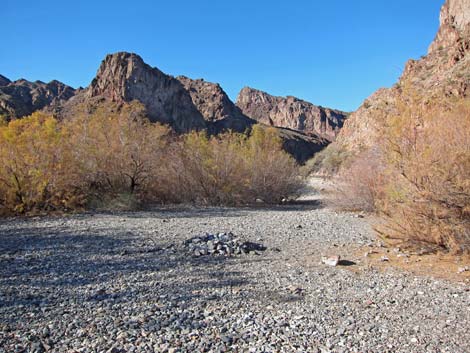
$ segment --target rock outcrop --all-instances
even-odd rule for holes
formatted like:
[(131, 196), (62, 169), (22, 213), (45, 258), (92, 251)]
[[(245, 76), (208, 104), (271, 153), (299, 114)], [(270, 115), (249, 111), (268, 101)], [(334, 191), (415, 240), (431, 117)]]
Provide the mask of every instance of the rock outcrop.
[(311, 158), (312, 158), (315, 153), (319, 152), (327, 146), (329, 145), (330, 141), (320, 136), (314, 134), (306, 135), (297, 131), (284, 128), (277, 128), (283, 143), (283, 149), (295, 158), (297, 162), (302, 164)]
[(9, 119), (19, 118), (30, 114), (37, 110), (45, 109), (52, 112), (59, 108), (64, 101), (66, 101), (75, 95), (76, 90), (56, 80), (46, 83), (39, 81), (32, 82), (22, 79), (12, 82), (2, 76), (0, 79), (0, 115), (4, 115)]
[(207, 82), (201, 79), (194, 80), (184, 76), (174, 77), (166, 74), (156, 68), (149, 67), (137, 54), (121, 52), (106, 57), (102, 63), (95, 78), (85, 94), (89, 98), (103, 97), (114, 102), (129, 102), (135, 99), (143, 104), (151, 121), (158, 122), (171, 125), (177, 132), (206, 129), (213, 133), (217, 133), (228, 129), (243, 132), (255, 122), (245, 116), (240, 111), (230, 100), (219, 84)]
[(344, 121), (347, 117), (347, 113), (319, 106), (291, 96), (285, 97), (275, 97), (265, 92), (248, 87), (244, 87), (239, 93), (236, 104), (245, 115), (263, 124), (295, 130), (307, 134), (312, 134), (319, 135), (329, 140), (334, 140), (336, 135), (343, 125)]
[(470, 37), (470, 0), (449, 0), (442, 6), (440, 17), (440, 27), (435, 39), (429, 49), (429, 53), (456, 46), (460, 40)]
[(5, 86), (11, 83), (11, 81), (9, 79), (2, 75), (0, 75), (0, 87)]
[(129, 102), (135, 99), (143, 104), (151, 121), (158, 122), (171, 125), (177, 132), (185, 132), (196, 129), (204, 129), (206, 125), (203, 117), (194, 104), (189, 93), (184, 87), (182, 83), (171, 76), (165, 74), (156, 68), (152, 68), (143, 61), (141, 57), (132, 53), (121, 52), (107, 56), (103, 61), (94, 80), (93, 80), (86, 93), (87, 97), (103, 97), (115, 102)]
[(225, 130), (233, 130), (239, 132), (243, 132), (256, 122), (244, 115), (240, 110), (229, 98), (219, 84), (205, 81), (201, 79), (194, 80), (184, 76), (179, 76), (175, 78), (180, 81), (184, 87), (189, 93), (193, 103), (202, 115), (208, 126), (209, 130), (216, 133)]
[(431, 45), (427, 55), (418, 60), (409, 60), (401, 77), (396, 85), (391, 88), (379, 90), (368, 98), (359, 109), (348, 117), (336, 140), (336, 144), (341, 148), (355, 152), (370, 147), (378, 142), (380, 130), (386, 120), (396, 112), (397, 100), (406, 101), (411, 98), (415, 99), (424, 98), (429, 99), (453, 96), (458, 97), (468, 97), (470, 93), (470, 0), (447, 0), (442, 8), (440, 18), (440, 27), (435, 39)]

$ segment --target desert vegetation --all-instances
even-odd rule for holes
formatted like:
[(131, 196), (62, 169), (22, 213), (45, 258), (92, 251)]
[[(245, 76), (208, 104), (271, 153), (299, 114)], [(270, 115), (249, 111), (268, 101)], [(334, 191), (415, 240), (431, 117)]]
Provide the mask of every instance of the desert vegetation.
[(337, 174), (342, 167), (343, 169), (351, 159), (352, 156), (350, 152), (336, 144), (330, 144), (328, 147), (315, 154), (310, 160), (308, 160), (303, 168), (306, 174), (318, 174), (326, 176), (331, 176)]
[(386, 170), (384, 191), (377, 204), (379, 211), (386, 217), (387, 223), (383, 230), (388, 237), (403, 239), (409, 242), (431, 243), (445, 248), (460, 251), (470, 251), (470, 105), (464, 100), (403, 102), (400, 115), (392, 118), (387, 124), (384, 151)]
[(114, 207), (118, 206), (133, 207), (147, 203), (190, 203), (220, 205), (236, 205), (249, 204), (261, 200), (266, 203), (275, 203), (296, 193), (302, 185), (297, 163), (282, 150), (282, 143), (274, 129), (255, 126), (248, 135), (227, 132), (216, 137), (202, 132), (195, 132), (176, 137), (167, 127), (149, 122), (139, 104), (132, 103), (117, 107), (107, 104), (102, 104), (90, 110), (85, 109), (73, 119), (61, 122), (42, 113), (34, 113), (26, 118), (5, 123), (0, 126), (0, 204), (2, 213), (17, 214), (62, 210), (67, 211), (87, 208)]
[[(342, 208), (375, 212), (382, 216), (386, 222), (377, 229), (386, 239), (404, 241), (408, 244), (428, 245), (460, 252), (470, 250), (470, 105), (466, 101), (453, 98), (424, 100), (415, 94), (407, 93), (397, 105), (398, 113), (384, 120), (380, 139), (375, 147), (349, 158), (347, 163), (342, 162), (334, 179), (337, 186), (333, 202)], [(339, 160), (343, 154), (337, 148), (328, 148), (323, 154), (329, 157), (323, 159), (319, 166), (326, 165), (323, 169), (328, 169), (328, 160)]]

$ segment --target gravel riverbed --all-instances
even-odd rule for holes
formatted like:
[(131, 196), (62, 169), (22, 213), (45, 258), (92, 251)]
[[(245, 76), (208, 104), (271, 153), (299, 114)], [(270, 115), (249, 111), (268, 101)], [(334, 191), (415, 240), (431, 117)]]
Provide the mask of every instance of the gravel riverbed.
[[(352, 249), (375, 242), (367, 220), (348, 213), (337, 213), (313, 200), (271, 208), (246, 209), (216, 208), (169, 208), (130, 213), (100, 213), (69, 216), (0, 220), (0, 352), (333, 352), (470, 352), (470, 295), (468, 283), (452, 282), (395, 271), (378, 271), (363, 264), (362, 256), (355, 256)], [(183, 243), (191, 237), (232, 232), (239, 240), (263, 245), (267, 249), (229, 256), (214, 254), (196, 256)], [(340, 255), (345, 260), (337, 268), (321, 264), (322, 256)]]

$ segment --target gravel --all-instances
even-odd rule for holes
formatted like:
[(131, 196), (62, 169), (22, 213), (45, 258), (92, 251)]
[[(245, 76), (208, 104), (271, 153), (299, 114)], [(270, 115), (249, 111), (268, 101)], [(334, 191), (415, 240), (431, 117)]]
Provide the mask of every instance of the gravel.
[[(170, 208), (134, 213), (105, 213), (26, 219), (0, 220), (0, 352), (332, 352), (442, 352), (457, 353), (470, 351), (470, 294), (468, 284), (415, 276), (393, 270), (380, 272), (362, 265), (361, 256), (355, 257), (351, 249), (374, 242), (367, 220), (348, 213), (337, 213), (314, 202), (255, 209), (203, 208)], [(265, 245), (266, 250), (231, 256), (196, 256), (188, 251), (186, 240), (203, 235), (232, 232), (241, 241)], [(333, 267), (321, 263), (322, 256), (341, 255), (339, 266)]]

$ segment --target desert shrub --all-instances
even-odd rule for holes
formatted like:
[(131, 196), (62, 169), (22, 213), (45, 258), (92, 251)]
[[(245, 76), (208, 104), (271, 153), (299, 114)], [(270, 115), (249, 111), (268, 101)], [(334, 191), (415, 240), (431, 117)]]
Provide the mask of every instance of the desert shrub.
[(338, 173), (340, 169), (346, 167), (348, 163), (352, 158), (351, 153), (335, 143), (332, 143), (325, 148), (321, 151), (315, 154), (305, 165), (303, 169), (306, 174), (319, 174), (327, 176), (332, 176)]
[(0, 204), (3, 213), (25, 213), (40, 210), (73, 209), (81, 206), (84, 202), (81, 180), (78, 176), (74, 163), (70, 163), (71, 155), (63, 146), (63, 136), (56, 120), (41, 113), (35, 113), (30, 116), (19, 120), (15, 120), (6, 125), (0, 126)]
[(253, 128), (250, 136), (242, 153), (244, 163), (248, 177), (246, 186), (247, 190), (246, 200), (260, 199), (268, 203), (278, 203), (284, 198), (295, 196), (304, 185), (303, 180), (299, 178), (300, 172), (299, 167), (292, 157), (283, 150), (282, 145), (282, 141), (277, 132), (274, 128), (267, 128), (257, 124)]
[(468, 102), (445, 100), (429, 101), (404, 102), (400, 109), (400, 114), (390, 120), (384, 134), (384, 152), (390, 177), (379, 206), (381, 212), (386, 218), (388, 224), (380, 231), (390, 238), (395, 238), (414, 243), (427, 243), (458, 251), (470, 250), (470, 107)]
[(241, 147), (243, 143), (243, 137), (237, 134), (229, 133), (222, 136), (209, 138), (204, 132), (191, 132), (175, 143), (172, 149), (171, 158), (168, 162), (169, 172), (166, 176), (170, 178), (165, 184), (172, 185), (173, 197), (176, 201), (206, 204), (231, 204), (236, 203), (242, 198), (243, 184), (244, 178), (242, 164)]
[(249, 136), (233, 133), (209, 137), (205, 133), (195, 132), (180, 136), (172, 136), (167, 128), (149, 121), (138, 103), (119, 105), (101, 103), (88, 110), (84, 109), (71, 120), (59, 122), (53, 118), (40, 113), (0, 126), (0, 208), (3, 213), (31, 213), (40, 211), (73, 210), (86, 207), (104, 209), (134, 209), (145, 203), (179, 203), (186, 202), (211, 205), (236, 205), (255, 203), (258, 198), (267, 203), (277, 203), (285, 197), (295, 195), (302, 185), (298, 167), (294, 160), (282, 150), (281, 140), (274, 129), (255, 126)]
[(349, 167), (339, 173), (339, 188), (335, 199), (337, 204), (350, 209), (358, 209), (378, 212), (386, 222), (376, 229), (386, 238), (403, 241), (409, 244), (424, 244), (459, 251), (468, 251), (470, 247), (470, 105), (463, 101), (447, 99), (422, 99), (417, 95), (408, 93), (397, 101), (397, 114), (384, 121), (378, 147), (356, 157)]
[(0, 114), (0, 127), (5, 126), (6, 126), (8, 122), (7, 119), (6, 115)]
[(384, 163), (383, 163), (381, 151), (377, 147), (363, 152), (354, 157), (349, 166), (345, 168), (332, 179), (335, 186), (330, 199), (330, 203), (334, 206), (340, 209), (354, 211), (358, 211), (373, 212), (377, 210), (377, 206), (379, 201), (383, 195), (386, 176)]
[(172, 200), (179, 202), (189, 202), (203, 204), (221, 204), (232, 205), (249, 204), (261, 200), (267, 203), (274, 203), (281, 202), (282, 198), (291, 196), (299, 190), (303, 183), (299, 176), (298, 166), (293, 159), (282, 150), (282, 142), (274, 129), (255, 126), (248, 138), (244, 135), (233, 133), (227, 133), (217, 136), (208, 137), (205, 133), (195, 132), (188, 134), (170, 147), (169, 157), (160, 183), (170, 187), (165, 193)]

